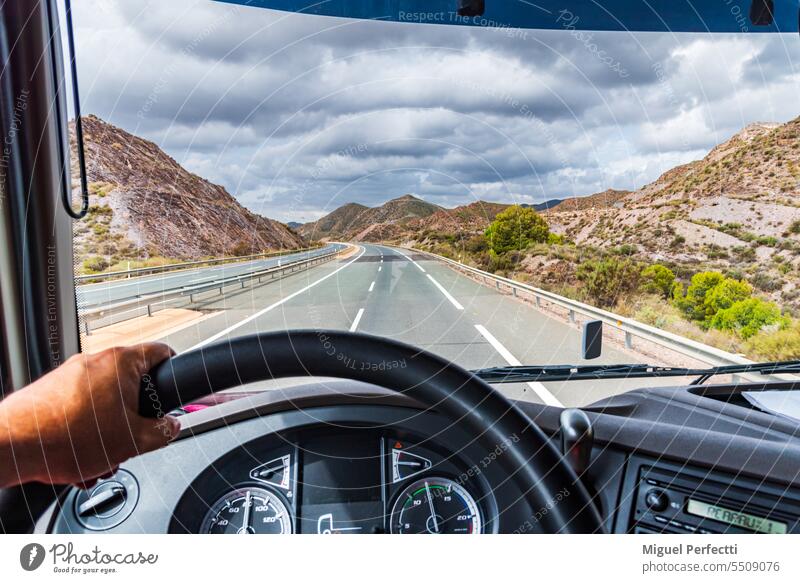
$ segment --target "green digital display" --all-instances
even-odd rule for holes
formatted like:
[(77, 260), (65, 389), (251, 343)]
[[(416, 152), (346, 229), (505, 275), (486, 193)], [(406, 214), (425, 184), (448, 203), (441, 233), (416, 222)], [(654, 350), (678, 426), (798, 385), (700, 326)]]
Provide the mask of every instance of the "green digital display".
[(755, 532), (770, 534), (786, 534), (788, 530), (787, 524), (768, 519), (743, 512), (737, 511), (695, 500), (689, 499), (686, 511), (690, 514), (714, 520)]

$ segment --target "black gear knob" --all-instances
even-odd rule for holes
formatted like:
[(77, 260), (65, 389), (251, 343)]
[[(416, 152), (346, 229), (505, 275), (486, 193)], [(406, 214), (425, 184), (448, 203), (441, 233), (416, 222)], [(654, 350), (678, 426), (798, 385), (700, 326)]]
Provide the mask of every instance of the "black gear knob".
[(585, 472), (589, 465), (593, 443), (593, 430), (591, 422), (587, 414), (579, 408), (569, 408), (562, 411), (560, 417), (561, 451), (568, 463), (579, 477)]

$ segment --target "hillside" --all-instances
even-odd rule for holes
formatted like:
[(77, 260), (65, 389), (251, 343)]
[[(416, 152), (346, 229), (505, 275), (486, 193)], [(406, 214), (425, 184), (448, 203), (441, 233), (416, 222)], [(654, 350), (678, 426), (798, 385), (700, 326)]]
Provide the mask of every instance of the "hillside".
[[(156, 145), (90, 115), (83, 119), (91, 211), (85, 220), (74, 223), (76, 261), (91, 264), (94, 271), (125, 260), (141, 260), (155, 257), (186, 260), (212, 256), (235, 255), (281, 249), (292, 249), (304, 246), (303, 238), (283, 224), (250, 212), (223, 188), (187, 171)], [(73, 155), (73, 185), (79, 184), (78, 168)], [(71, 146), (75, 147), (74, 134), (71, 130)]]
[(358, 240), (370, 240), (370, 233), (375, 230), (376, 225), (381, 225), (381, 229), (395, 231), (390, 227), (394, 225), (401, 226), (412, 220), (429, 216), (442, 208), (412, 195), (406, 195), (389, 201), (378, 207), (368, 207), (355, 203), (350, 203), (340, 207), (317, 221), (302, 225), (298, 230), (302, 235), (313, 240), (349, 239)]
[(497, 214), (509, 207), (511, 205), (493, 202), (477, 201), (476, 202), (450, 209), (442, 209), (427, 217), (413, 221), (408, 226), (418, 232), (429, 230), (453, 232), (481, 233), (493, 221)]
[(622, 197), (611, 208), (564, 210), (564, 203), (546, 214), (552, 228), (580, 245), (604, 247), (635, 245), (641, 253), (653, 259), (685, 264), (711, 263), (721, 268), (740, 269), (753, 276), (763, 289), (777, 296), (779, 291), (792, 299), (798, 295), (796, 281), (800, 250), (800, 118), (785, 124), (753, 124), (713, 149), (705, 158), (673, 169), (639, 190)]
[[(799, 118), (784, 124), (752, 124), (713, 149), (702, 159), (671, 169), (654, 181), (633, 192), (609, 190), (586, 197), (566, 200), (543, 213), (552, 231), (565, 237), (573, 245), (531, 250), (517, 264), (517, 275), (539, 284), (570, 293), (580, 290), (581, 284), (576, 275), (581, 260), (601, 254), (624, 254), (644, 263), (661, 263), (669, 266), (685, 281), (694, 273), (705, 270), (716, 270), (748, 281), (761, 296), (776, 302), (786, 310), (800, 314), (800, 122)], [(443, 238), (428, 232), (402, 233), (397, 240), (430, 248), (442, 244)], [(460, 233), (456, 224), (450, 231), (451, 236)]]

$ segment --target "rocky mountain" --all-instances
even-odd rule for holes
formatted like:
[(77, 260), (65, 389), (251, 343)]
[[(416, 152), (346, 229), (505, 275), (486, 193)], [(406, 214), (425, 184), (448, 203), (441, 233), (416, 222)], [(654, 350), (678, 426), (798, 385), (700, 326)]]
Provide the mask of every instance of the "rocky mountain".
[(476, 202), (450, 209), (442, 209), (427, 217), (415, 220), (408, 225), (413, 231), (420, 232), (427, 230), (433, 230), (443, 232), (453, 232), (472, 233), (483, 232), (498, 214), (510, 206), (507, 204), (483, 201)]
[[(147, 259), (154, 256), (186, 260), (212, 256), (238, 255), (273, 250), (298, 248), (305, 245), (302, 237), (283, 224), (247, 210), (222, 187), (189, 172), (154, 144), (90, 115), (82, 119), (90, 193), (91, 210), (86, 219), (75, 223), (76, 261), (92, 263), (92, 271), (121, 261)], [(73, 155), (73, 185), (79, 184), (78, 168)], [(71, 146), (75, 147), (74, 132), (71, 125)]]
[(625, 194), (606, 207), (570, 208), (564, 203), (545, 214), (552, 229), (578, 244), (609, 248), (625, 245), (647, 259), (669, 263), (680, 269), (712, 268), (739, 274), (745, 277), (759, 289), (784, 305), (800, 306), (800, 117), (785, 124), (752, 124), (712, 150), (703, 159), (674, 168), (639, 190)]
[(375, 229), (384, 232), (395, 231), (394, 226), (401, 227), (413, 220), (429, 216), (442, 209), (438, 205), (432, 204), (412, 195), (406, 195), (389, 201), (377, 207), (368, 207), (355, 203), (346, 204), (317, 221), (304, 224), (299, 230), (302, 235), (313, 240), (351, 239), (356, 240), (375, 240)]

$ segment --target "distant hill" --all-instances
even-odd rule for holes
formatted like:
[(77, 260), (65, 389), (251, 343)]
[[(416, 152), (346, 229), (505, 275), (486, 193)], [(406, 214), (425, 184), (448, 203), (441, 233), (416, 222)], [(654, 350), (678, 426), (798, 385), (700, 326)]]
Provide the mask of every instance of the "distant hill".
[(631, 193), (630, 191), (609, 189), (602, 192), (587, 196), (570, 198), (557, 201), (559, 204), (553, 204), (548, 207), (535, 209), (544, 212), (557, 212), (572, 211), (602, 208), (610, 208), (619, 204), (621, 200)]
[(412, 195), (406, 195), (391, 200), (378, 207), (368, 207), (355, 203), (350, 203), (342, 206), (317, 221), (305, 224), (300, 227), (300, 233), (307, 238), (314, 240), (348, 239), (361, 240), (379, 225), (400, 225), (412, 220), (428, 216), (440, 210), (439, 206), (425, 201)]
[[(75, 223), (75, 252), (77, 261), (93, 260), (98, 271), (102, 265), (157, 256), (173, 259), (194, 259), (211, 256), (238, 255), (263, 251), (300, 248), (305, 244), (302, 237), (280, 222), (258, 215), (246, 209), (222, 187), (189, 172), (154, 144), (90, 115), (82, 118), (90, 193), (90, 212), (86, 219)], [(78, 168), (73, 155), (73, 184), (78, 184)], [(75, 147), (74, 124), (71, 124), (71, 146)]]

